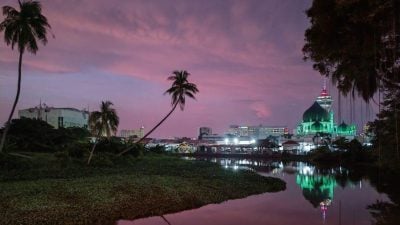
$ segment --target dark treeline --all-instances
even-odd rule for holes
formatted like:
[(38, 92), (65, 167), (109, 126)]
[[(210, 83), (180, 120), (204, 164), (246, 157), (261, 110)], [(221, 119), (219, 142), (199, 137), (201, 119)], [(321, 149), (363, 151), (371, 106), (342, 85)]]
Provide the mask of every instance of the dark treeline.
[(327, 0), (314, 0), (311, 7), (306, 12), (312, 25), (305, 32), (305, 43), (303, 50), (305, 59), (313, 61), (313, 67), (324, 76), (329, 77), (343, 95), (358, 95), (368, 102), (379, 104), (380, 111), (376, 120), (370, 124), (370, 131), (374, 136), (374, 148), (380, 164), (395, 168), (400, 168), (399, 133), (400, 127), (399, 119), (400, 85), (400, 0), (359, 0), (349, 1)]

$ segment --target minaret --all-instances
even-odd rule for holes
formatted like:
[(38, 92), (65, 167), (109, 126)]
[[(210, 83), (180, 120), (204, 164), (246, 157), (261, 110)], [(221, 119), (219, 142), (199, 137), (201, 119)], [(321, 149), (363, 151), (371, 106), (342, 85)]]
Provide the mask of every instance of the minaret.
[(326, 85), (326, 78), (324, 79), (323, 88), (319, 96), (318, 96), (316, 101), (320, 104), (320, 106), (326, 110), (327, 112), (331, 112), (331, 106), (333, 101), (331, 96), (328, 93)]

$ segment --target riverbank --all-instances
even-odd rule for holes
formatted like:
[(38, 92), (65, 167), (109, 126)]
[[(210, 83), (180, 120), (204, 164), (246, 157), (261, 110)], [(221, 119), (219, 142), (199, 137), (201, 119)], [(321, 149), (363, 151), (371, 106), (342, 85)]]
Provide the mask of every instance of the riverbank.
[(16, 157), (27, 165), (23, 168), (13, 167), (22, 162), (9, 162), (16, 164), (3, 166), (0, 171), (0, 224), (31, 224), (113, 224), (119, 219), (132, 219), (175, 212), (195, 208), (212, 203), (217, 203), (231, 199), (236, 199), (259, 193), (280, 191), (285, 189), (285, 183), (279, 179), (263, 177), (251, 171), (241, 171), (228, 170), (210, 162), (182, 160), (176, 157), (153, 155), (136, 158), (128, 156), (123, 159), (109, 156), (97, 157), (98, 161), (89, 167), (78, 160), (68, 160), (48, 154), (33, 155), (27, 158)]
[(180, 156), (189, 157), (202, 158), (200, 157), (209, 158), (228, 158), (249, 159), (256, 159), (271, 160), (302, 161), (309, 161), (309, 157), (306, 155), (299, 155), (286, 153), (282, 154), (283, 153), (265, 154), (260, 154), (238, 153), (214, 153), (200, 152), (196, 152), (194, 153), (177, 153), (176, 155)]

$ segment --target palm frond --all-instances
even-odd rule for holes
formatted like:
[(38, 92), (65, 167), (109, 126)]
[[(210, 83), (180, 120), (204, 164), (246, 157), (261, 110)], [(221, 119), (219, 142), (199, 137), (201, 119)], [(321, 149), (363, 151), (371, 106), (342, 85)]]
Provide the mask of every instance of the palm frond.
[(47, 44), (47, 30), (52, 28), (48, 22), (46, 17), (41, 14), (42, 8), (40, 2), (36, 1), (19, 1), (20, 11), (18, 11), (14, 8), (10, 6), (6, 6), (2, 7), (3, 13), (5, 17), (4, 21), (0, 25), (0, 31), (4, 31), (4, 39), (7, 45), (11, 45), (12, 50), (17, 45), (19, 51), (23, 53), (26, 49), (30, 52), (34, 54), (38, 51), (37, 41), (40, 41), (43, 45)]

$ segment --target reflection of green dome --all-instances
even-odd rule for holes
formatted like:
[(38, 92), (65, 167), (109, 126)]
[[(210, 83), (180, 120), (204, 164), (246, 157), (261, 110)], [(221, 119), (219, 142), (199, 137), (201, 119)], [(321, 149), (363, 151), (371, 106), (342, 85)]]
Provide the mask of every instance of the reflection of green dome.
[(314, 207), (318, 207), (321, 202), (327, 199), (333, 200), (333, 196), (336, 185), (336, 181), (334, 177), (330, 175), (326, 176), (318, 175), (308, 175), (298, 174), (296, 177), (296, 182), (302, 190), (303, 195)]
[(304, 122), (315, 121), (329, 121), (329, 113), (316, 102), (314, 102), (314, 104), (304, 112), (303, 116), (303, 120)]

